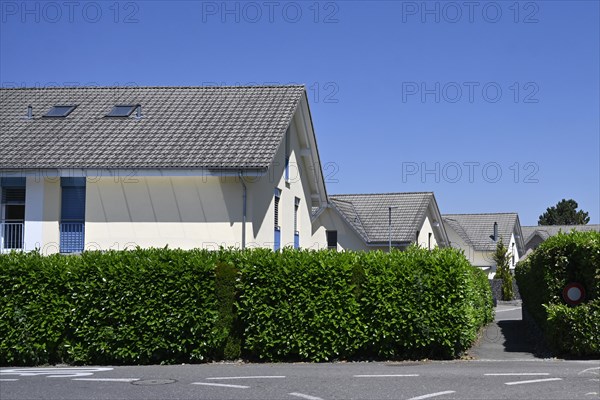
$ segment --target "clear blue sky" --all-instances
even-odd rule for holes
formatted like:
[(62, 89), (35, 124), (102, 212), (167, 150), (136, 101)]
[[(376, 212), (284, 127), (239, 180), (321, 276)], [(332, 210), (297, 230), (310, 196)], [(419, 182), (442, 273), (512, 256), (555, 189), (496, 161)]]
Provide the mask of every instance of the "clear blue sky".
[(519, 212), (522, 225), (536, 224), (540, 213), (563, 198), (573, 198), (590, 214), (592, 223), (600, 223), (600, 14), (599, 1), (469, 2), (352, 1), (326, 2), (303, 1), (211, 2), (112, 1), (30, 2), (1, 0), (0, 55), (0, 79), (2, 86), (93, 85), (172, 85), (306, 83), (329, 194), (410, 191), (435, 191), (442, 213)]

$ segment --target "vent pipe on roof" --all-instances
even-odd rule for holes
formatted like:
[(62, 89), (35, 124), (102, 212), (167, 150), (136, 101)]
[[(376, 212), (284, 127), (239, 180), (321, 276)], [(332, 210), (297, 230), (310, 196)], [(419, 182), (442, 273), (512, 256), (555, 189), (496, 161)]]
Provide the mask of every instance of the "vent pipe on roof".
[(137, 105), (136, 108), (136, 119), (139, 119), (143, 118), (142, 112), (142, 108), (141, 105)]
[(33, 110), (32, 105), (28, 105), (27, 110), (26, 120), (27, 119), (32, 119), (33, 117)]
[(496, 241), (498, 240), (498, 226), (497, 222), (494, 222), (493, 231), (493, 240)]

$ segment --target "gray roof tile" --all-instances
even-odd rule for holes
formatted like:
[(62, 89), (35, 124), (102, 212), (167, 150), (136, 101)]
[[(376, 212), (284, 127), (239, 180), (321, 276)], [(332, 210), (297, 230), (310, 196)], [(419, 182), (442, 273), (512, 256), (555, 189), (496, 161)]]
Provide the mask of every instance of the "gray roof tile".
[[(515, 229), (520, 230), (519, 218), (517, 213), (485, 213), (483, 214), (446, 214), (442, 215), (443, 221), (447, 228), (451, 228), (468, 244), (472, 246), (475, 250), (486, 251), (493, 251), (496, 247), (496, 242), (492, 239), (493, 235), (494, 222), (498, 222), (498, 233), (507, 247), (512, 234)], [(518, 245), (522, 253), (522, 237), (521, 240), (517, 240)]]
[(415, 240), (417, 230), (419, 229), (428, 207), (434, 196), (432, 192), (420, 192), (416, 193), (355, 194), (343, 195), (331, 195), (330, 200), (333, 205), (362, 238), (366, 243), (386, 243), (389, 239), (389, 207), (397, 207), (392, 210), (392, 241), (398, 243), (409, 243)]
[[(175, 168), (258, 169), (267, 168), (272, 160), (305, 90), (303, 86), (271, 86), (267, 87), (131, 87), (109, 88), (46, 88), (0, 89), (0, 169), (51, 168)], [(140, 120), (134, 119), (135, 113), (127, 118), (104, 118), (116, 104), (141, 104), (144, 117)], [(76, 104), (77, 108), (66, 118), (42, 118), (53, 105)], [(33, 106), (34, 119), (30, 120), (24, 118), (29, 104)]]

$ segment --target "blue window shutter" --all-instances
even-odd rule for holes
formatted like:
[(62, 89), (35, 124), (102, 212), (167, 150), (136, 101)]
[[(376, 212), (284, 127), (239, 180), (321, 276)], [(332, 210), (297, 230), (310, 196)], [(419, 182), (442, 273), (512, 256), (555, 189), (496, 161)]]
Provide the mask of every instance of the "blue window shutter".
[(275, 227), (274, 234), (274, 251), (278, 251), (280, 249), (281, 245), (281, 231), (279, 227)]
[(62, 187), (61, 219), (63, 221), (85, 221), (85, 187), (77, 187), (71, 186), (69, 187)]
[(0, 178), (0, 186), (5, 187), (15, 188), (24, 187), (26, 186), (26, 178), (22, 177), (3, 177), (5, 178)]

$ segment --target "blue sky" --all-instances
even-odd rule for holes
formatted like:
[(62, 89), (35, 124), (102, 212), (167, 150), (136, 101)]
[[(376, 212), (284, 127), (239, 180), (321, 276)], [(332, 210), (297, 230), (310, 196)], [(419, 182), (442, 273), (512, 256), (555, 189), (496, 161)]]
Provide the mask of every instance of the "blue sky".
[(433, 1), (429, 2), (395, 1), (259, 1), (255, 2), (189, 1), (99, 1), (0, 1), (0, 79), (2, 86), (95, 85), (177, 85), (299, 83), (306, 84), (329, 194), (413, 191), (434, 191), (442, 213), (518, 212), (523, 225), (535, 225), (540, 214), (563, 198), (573, 198), (591, 215), (591, 223), (600, 223), (600, 10), (598, 1)]

